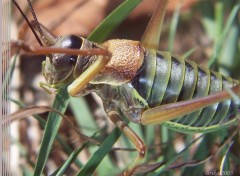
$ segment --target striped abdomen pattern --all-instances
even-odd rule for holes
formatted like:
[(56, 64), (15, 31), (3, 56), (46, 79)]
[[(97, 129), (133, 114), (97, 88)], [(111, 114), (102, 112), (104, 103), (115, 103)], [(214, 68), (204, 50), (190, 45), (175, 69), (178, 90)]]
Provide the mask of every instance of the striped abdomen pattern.
[[(233, 78), (222, 76), (221, 74), (200, 66), (191, 61), (185, 61), (182, 59), (169, 55), (171, 53), (152, 50), (147, 50), (146, 53), (143, 65), (139, 70), (137, 74), (132, 81), (132, 85), (147, 102), (150, 108), (165, 104), (202, 97), (221, 91), (228, 87), (231, 87), (240, 83), (236, 80), (231, 79)], [(202, 109), (190, 114), (176, 119), (166, 123), (167, 126), (175, 128), (184, 129), (191, 131), (204, 131), (204, 129), (213, 130), (218, 126), (225, 126), (234, 121), (236, 114), (239, 109), (239, 104), (236, 104), (232, 99), (223, 101)]]

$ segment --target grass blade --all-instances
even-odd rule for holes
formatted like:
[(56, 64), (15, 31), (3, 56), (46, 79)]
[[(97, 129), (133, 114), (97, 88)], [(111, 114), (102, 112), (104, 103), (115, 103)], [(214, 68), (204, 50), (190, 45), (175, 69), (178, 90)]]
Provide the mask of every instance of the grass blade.
[(92, 175), (95, 170), (101, 161), (105, 156), (105, 155), (109, 153), (113, 145), (119, 137), (121, 134), (120, 130), (116, 128), (115, 129), (103, 142), (97, 151), (93, 154), (92, 158), (88, 161), (77, 175), (80, 176), (88, 176)]
[(129, 14), (141, 1), (142, 0), (126, 0), (117, 8), (103, 20), (95, 30), (89, 35), (88, 39), (92, 41), (103, 42), (112, 32)]
[(214, 48), (213, 54), (210, 60), (209, 61), (208, 67), (209, 65), (210, 69), (214, 64), (219, 56), (219, 55), (221, 52), (221, 50), (228, 33), (229, 32), (234, 21), (234, 20), (239, 13), (240, 4), (239, 4), (235, 6), (231, 12), (231, 13), (228, 18), (226, 25), (221, 36), (217, 42)]
[(182, 2), (179, 2), (174, 12), (174, 13), (171, 24), (170, 28), (169, 39), (168, 38), (169, 43), (168, 48), (169, 52), (172, 52), (173, 51), (174, 41), (177, 29), (179, 19), (181, 6), (182, 4)]
[[(59, 127), (62, 120), (62, 117), (55, 113), (51, 112), (52, 113), (49, 113), (47, 122), (42, 141), (37, 161), (34, 172), (34, 175), (37, 176), (42, 174), (44, 168), (48, 158), (51, 148), (52, 145), (57, 133)], [(65, 111), (67, 107), (67, 105), (69, 101), (69, 96), (67, 92), (67, 87), (65, 86), (59, 90), (57, 94), (54, 102), (52, 108), (64, 114)]]
[(93, 131), (97, 131), (98, 130), (97, 127), (96, 122), (92, 114), (91, 113), (89, 108), (84, 98), (83, 97), (73, 98), (71, 96), (70, 102), (70, 106), (73, 112), (75, 118), (79, 127), (84, 127), (80, 129), (85, 135), (89, 136), (93, 134)]
[[(81, 98), (71, 98), (70, 100), (70, 104), (72, 111), (73, 109), (74, 116), (78, 124), (81, 128), (81, 132), (86, 135), (88, 136), (92, 136), (94, 131), (99, 131), (99, 129), (93, 116), (91, 113), (89, 108), (84, 98), (83, 97)], [(114, 166), (110, 158), (106, 156), (102, 162), (101, 161), (101, 166), (104, 166), (102, 167), (98, 167), (97, 172), (101, 175), (104, 175), (99, 173), (101, 173), (106, 171), (106, 166), (110, 168), (113, 168)], [(98, 150), (99, 147), (97, 146), (96, 146), (87, 147), (91, 157), (97, 149)]]
[[(72, 152), (68, 158), (60, 168), (56, 172), (51, 175), (54, 175), (59, 176), (64, 175), (64, 174), (66, 170), (73, 161), (74, 163), (74, 161), (77, 157), (80, 152), (89, 144), (89, 141), (86, 142), (77, 149)], [(97, 133), (95, 133), (90, 137), (94, 137)]]

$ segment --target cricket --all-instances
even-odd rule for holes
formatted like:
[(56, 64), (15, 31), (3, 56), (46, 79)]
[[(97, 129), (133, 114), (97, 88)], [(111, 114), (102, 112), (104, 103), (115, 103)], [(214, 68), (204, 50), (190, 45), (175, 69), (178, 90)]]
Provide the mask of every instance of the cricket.
[[(52, 92), (61, 98), (63, 92), (72, 97), (83, 97), (94, 92), (101, 99), (104, 111), (110, 120), (130, 143), (134, 150), (132, 160), (129, 164), (125, 165), (118, 173), (127, 176), (142, 174), (145, 175), (153, 173), (160, 174), (164, 171), (169, 171), (174, 168), (191, 167), (200, 165), (214, 155), (210, 153), (200, 159), (188, 159), (192, 161), (175, 162), (184, 156), (176, 152), (177, 159), (168, 164), (169, 157), (164, 154), (162, 159), (155, 161), (151, 159), (146, 159), (153, 149), (145, 143), (145, 139), (131, 127), (131, 123), (144, 127), (163, 126), (164, 130), (175, 131), (181, 134), (192, 134), (201, 133), (207, 136), (224, 130), (225, 137), (217, 148), (216, 154), (225, 147), (225, 153), (229, 150), (231, 142), (235, 136), (239, 136), (238, 130), (240, 107), (240, 83), (239, 78), (233, 78), (229, 75), (225, 75), (212, 68), (208, 68), (188, 59), (176, 55), (168, 51), (161, 51), (159, 44), (167, 7), (169, 0), (157, 0), (157, 5), (143, 34), (141, 40), (121, 39), (109, 39), (102, 42), (96, 42), (84, 37), (72, 34), (67, 34), (63, 36), (56, 36), (43, 24), (38, 19), (31, 2), (27, 0), (33, 20), (28, 19), (16, 1), (12, 0), (13, 3), (23, 17), (25, 24), (21, 31), (31, 30), (39, 45), (30, 45), (21, 40), (12, 41), (12, 46), (21, 50), (25, 53), (33, 55), (45, 55), (46, 59), (42, 63), (42, 72), (45, 82), (41, 82), (40, 86), (47, 94)], [(55, 124), (60, 124), (61, 114), (65, 114), (66, 108), (58, 108), (53, 105), (54, 112), (50, 112), (55, 120)], [(234, 11), (234, 7), (239, 14), (239, 2), (232, 3), (233, 8), (229, 10), (238, 25), (239, 34), (239, 19)], [(51, 131), (48, 123), (41, 144), (51, 147), (52, 141), (46, 141), (47, 133)], [(39, 162), (43, 166), (35, 167), (34, 175), (42, 174), (46, 162)], [(86, 166), (81, 169), (77, 175), (91, 175)], [(53, 174), (59, 175), (65, 169), (60, 169)], [(64, 98), (62, 105), (67, 104), (68, 98)], [(40, 148), (39, 156), (45, 150)], [(239, 62), (240, 58), (239, 52), (236, 57)], [(225, 171), (221, 166), (218, 172)], [(166, 146), (162, 152), (168, 151)], [(229, 128), (235, 129), (228, 133)], [(57, 130), (52, 130), (55, 136)], [(186, 169), (184, 173), (188, 173)]]

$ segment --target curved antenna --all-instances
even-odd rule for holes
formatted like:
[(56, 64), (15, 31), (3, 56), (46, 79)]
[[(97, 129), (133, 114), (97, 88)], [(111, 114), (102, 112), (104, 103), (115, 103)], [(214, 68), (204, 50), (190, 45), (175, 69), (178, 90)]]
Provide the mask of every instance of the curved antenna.
[(30, 22), (20, 7), (15, 0), (12, 0), (12, 1), (19, 11), (27, 23), (34, 35), (36, 39), (41, 46), (43, 46), (43, 45), (40, 38), (38, 36), (36, 32), (33, 28)]
[(30, 10), (35, 22), (36, 27), (41, 37), (45, 44), (49, 45), (51, 42), (49, 42), (43, 33), (39, 24), (38, 20), (34, 11), (31, 3), (30, 0), (27, 0)]

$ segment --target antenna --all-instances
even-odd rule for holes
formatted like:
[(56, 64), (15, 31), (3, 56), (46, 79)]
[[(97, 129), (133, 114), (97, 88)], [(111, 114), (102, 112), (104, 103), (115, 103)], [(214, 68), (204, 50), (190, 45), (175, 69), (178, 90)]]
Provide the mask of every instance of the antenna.
[(30, 0), (27, 0), (29, 7), (31, 11), (31, 13), (34, 19), (36, 27), (41, 37), (45, 44), (49, 44), (49, 42), (44, 35), (39, 24), (38, 20), (34, 11)]
[(12, 1), (19, 11), (27, 23), (34, 35), (36, 39), (41, 46), (43, 46), (43, 45), (35, 30), (33, 28), (30, 22), (20, 7), (15, 0), (12, 0)]

